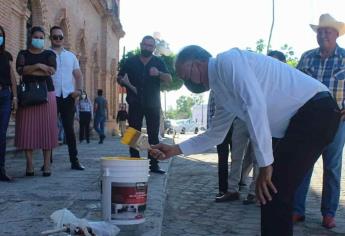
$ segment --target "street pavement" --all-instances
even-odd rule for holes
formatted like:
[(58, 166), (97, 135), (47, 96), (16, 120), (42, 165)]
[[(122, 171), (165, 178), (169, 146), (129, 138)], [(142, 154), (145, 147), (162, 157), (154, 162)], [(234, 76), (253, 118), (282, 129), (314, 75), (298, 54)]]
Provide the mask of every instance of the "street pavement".
[[(128, 156), (128, 147), (120, 143), (120, 137), (107, 137), (103, 144), (98, 144), (98, 140), (91, 140), (90, 144), (83, 143), (78, 145), (80, 162), (87, 168), (83, 171), (71, 170), (66, 145), (60, 146), (54, 150), (52, 170), (52, 176), (48, 177), (43, 177), (39, 167), (43, 164), (43, 159), (41, 151), (34, 152), (35, 177), (25, 177), (25, 159), (22, 154), (15, 157), (11, 157), (7, 158), (6, 163), (8, 174), (15, 177), (15, 181), (10, 183), (0, 182), (0, 236), (38, 236), (42, 231), (53, 228), (53, 224), (49, 216), (55, 211), (63, 208), (67, 208), (78, 217), (96, 221), (101, 220), (101, 181), (100, 158), (106, 156)], [(121, 226), (119, 236), (133, 236), (137, 235), (148, 236), (156, 236), (160, 235), (163, 216), (163, 204), (166, 197), (165, 190), (167, 175), (151, 174), (149, 178), (148, 187), (148, 195), (147, 208), (145, 211), (146, 222), (139, 225), (125, 226)], [(165, 161), (160, 164), (163, 169), (167, 169), (171, 161)], [(167, 143), (172, 140), (166, 139)], [(142, 156), (146, 156), (144, 152)]]
[[(183, 157), (176, 157), (173, 159), (169, 173), (167, 191), (168, 192), (165, 205), (162, 236), (202, 236), (210, 235), (214, 236), (233, 235), (241, 235), (245, 236), (260, 235), (260, 208), (255, 205), (243, 205), (242, 201), (238, 201), (222, 203), (215, 203), (214, 198), (218, 191), (217, 164), (217, 158), (215, 149), (206, 153), (197, 155), (192, 155), (187, 158)], [(322, 161), (319, 161), (315, 166), (311, 187), (307, 200), (306, 222), (297, 224), (294, 229), (294, 235), (301, 236), (313, 235), (318, 236), (345, 235), (345, 176), (342, 177), (342, 189), (340, 205), (337, 214), (337, 227), (331, 230), (327, 230), (320, 225), (320, 201), (322, 182)], [(190, 136), (181, 134), (174, 142), (178, 143)], [(245, 189), (241, 194), (242, 200), (246, 195), (247, 191)]]
[[(149, 178), (149, 183), (147, 207), (145, 214), (146, 222), (138, 225), (120, 226), (121, 231), (118, 236), (186, 236), (259, 235), (260, 229), (259, 207), (252, 205), (246, 206), (240, 201), (221, 203), (215, 203), (214, 198), (217, 192), (217, 157), (214, 149), (206, 153), (187, 157), (177, 157), (160, 163), (162, 168), (168, 170), (167, 175), (151, 174)], [(78, 145), (80, 162), (86, 166), (86, 171), (71, 170), (66, 145), (61, 146), (54, 150), (54, 159), (51, 177), (42, 177), (39, 169), (42, 164), (43, 157), (40, 151), (35, 152), (35, 177), (25, 177), (25, 158), (21, 155), (7, 158), (7, 169), (9, 174), (15, 177), (15, 181), (11, 183), (0, 182), (0, 236), (36, 236), (45, 230), (53, 228), (53, 224), (49, 217), (53, 211), (63, 208), (67, 208), (78, 217), (90, 220), (101, 220), (100, 165), (100, 158), (104, 156), (128, 156), (128, 148), (120, 143), (119, 137), (108, 137), (103, 144), (98, 144), (98, 140), (91, 140), (90, 144), (83, 143)], [(301, 223), (296, 226), (294, 235), (301, 236), (309, 235), (322, 236), (345, 235), (345, 176), (342, 177), (342, 187), (341, 200), (337, 216), (337, 227), (329, 231), (320, 226), (320, 202), (322, 178), (322, 162), (319, 161), (316, 165), (307, 202), (307, 218), (305, 223)], [(177, 143), (191, 136), (187, 134), (174, 137)], [(164, 141), (172, 144), (172, 139), (168, 136)], [(242, 198), (246, 196), (246, 190), (241, 193)]]

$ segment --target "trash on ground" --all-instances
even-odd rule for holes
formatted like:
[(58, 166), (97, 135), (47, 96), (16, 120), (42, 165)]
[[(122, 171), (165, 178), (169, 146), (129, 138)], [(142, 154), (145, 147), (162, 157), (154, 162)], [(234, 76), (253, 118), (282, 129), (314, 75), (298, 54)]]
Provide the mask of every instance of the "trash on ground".
[(118, 234), (120, 230), (118, 227), (110, 223), (103, 221), (92, 222), (85, 219), (81, 219), (77, 218), (74, 214), (65, 208), (56, 211), (50, 216), (53, 221), (55, 225), (55, 229), (51, 230), (47, 230), (41, 233), (41, 235), (52, 235), (63, 232), (70, 235), (93, 236), (114, 236)]

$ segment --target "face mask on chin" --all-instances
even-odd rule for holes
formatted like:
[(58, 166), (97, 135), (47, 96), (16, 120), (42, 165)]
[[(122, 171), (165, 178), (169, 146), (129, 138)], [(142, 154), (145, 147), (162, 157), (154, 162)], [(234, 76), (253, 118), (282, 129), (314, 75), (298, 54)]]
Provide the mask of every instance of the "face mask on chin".
[(151, 56), (153, 52), (148, 50), (141, 50), (141, 54), (143, 57), (147, 57), (146, 58)]
[(193, 82), (191, 80), (188, 80), (184, 81), (184, 84), (188, 90), (194, 93), (198, 93), (196, 94), (202, 93), (206, 91), (207, 91), (207, 89), (204, 85), (200, 83), (200, 84)]

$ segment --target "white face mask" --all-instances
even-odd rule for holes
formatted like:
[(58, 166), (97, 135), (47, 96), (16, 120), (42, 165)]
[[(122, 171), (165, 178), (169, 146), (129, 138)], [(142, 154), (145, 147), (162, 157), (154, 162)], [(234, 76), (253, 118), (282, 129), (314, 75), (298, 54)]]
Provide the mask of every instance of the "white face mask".
[(87, 96), (83, 94), (81, 97), (83, 98), (81, 99), (85, 99), (86, 97)]

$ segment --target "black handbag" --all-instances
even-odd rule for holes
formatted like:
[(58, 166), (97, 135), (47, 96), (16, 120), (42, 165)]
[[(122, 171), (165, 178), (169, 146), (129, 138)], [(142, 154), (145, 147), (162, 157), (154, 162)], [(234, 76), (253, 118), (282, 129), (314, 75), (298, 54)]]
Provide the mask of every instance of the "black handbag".
[(48, 96), (47, 98), (48, 93), (47, 88), (46, 81), (39, 81), (24, 83), (22, 80), (18, 86), (17, 85), (18, 102), (20, 106), (25, 107), (43, 104), (48, 102)]

